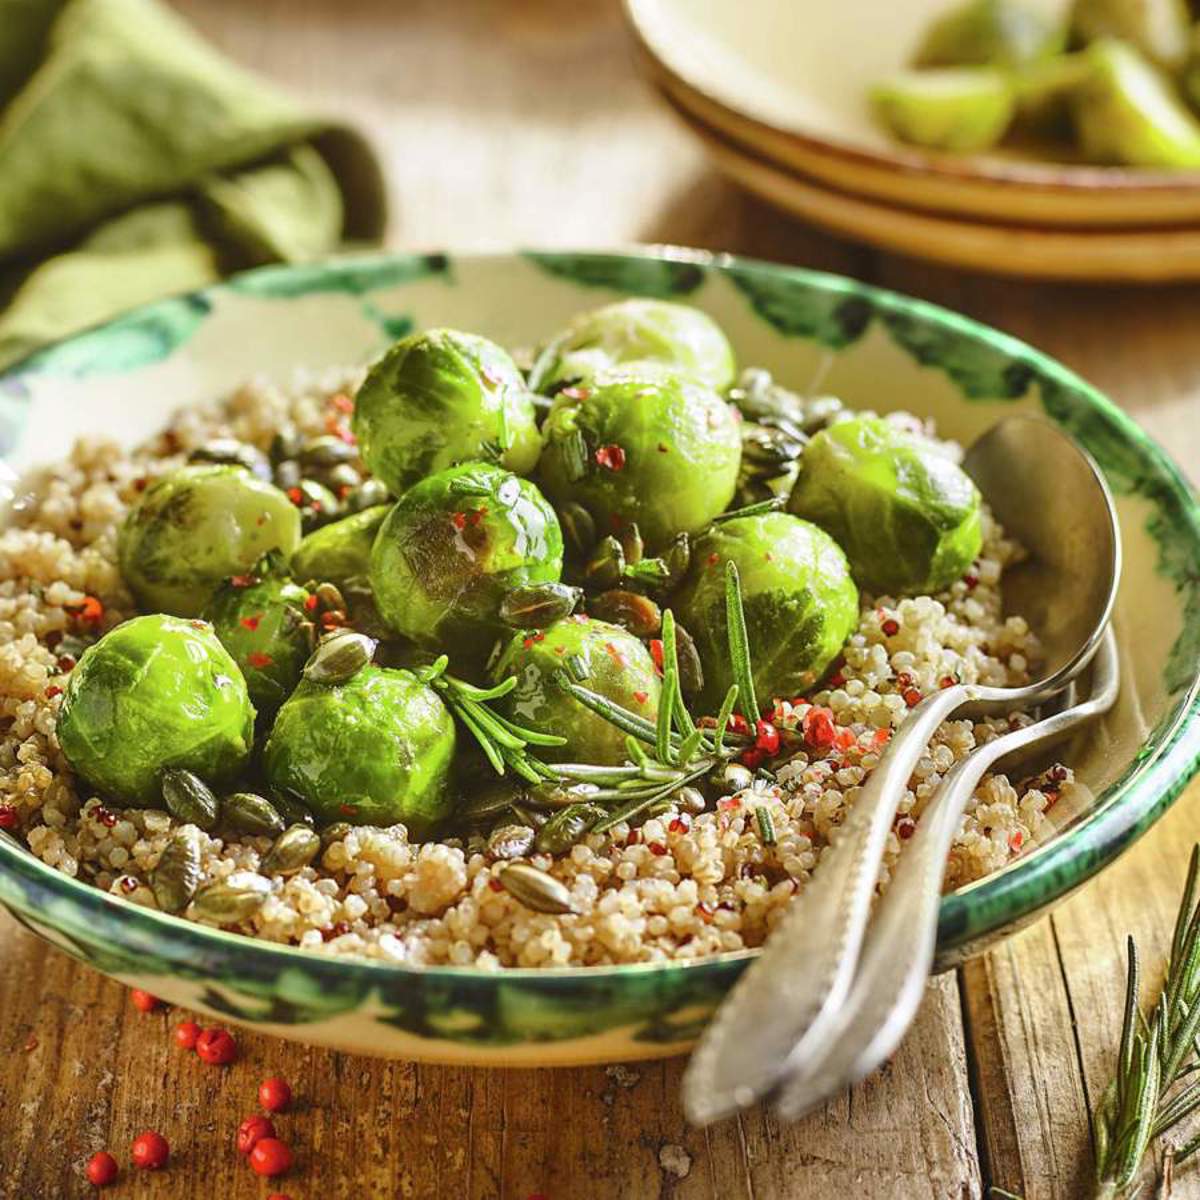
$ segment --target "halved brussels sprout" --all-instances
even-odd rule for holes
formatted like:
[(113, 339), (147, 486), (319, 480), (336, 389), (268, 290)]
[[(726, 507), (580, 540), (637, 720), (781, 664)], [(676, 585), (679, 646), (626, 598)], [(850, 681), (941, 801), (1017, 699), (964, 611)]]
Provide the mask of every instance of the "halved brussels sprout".
[(588, 384), (567, 389), (557, 397), (543, 430), (546, 442), (538, 473), (547, 493), (558, 505), (571, 501), (584, 505), (602, 531), (617, 532), (635, 522), (650, 550), (658, 550), (680, 532), (693, 532), (705, 525), (728, 506), (736, 489), (742, 442), (734, 409), (710, 387), (663, 368), (642, 364), (600, 371)]
[(452, 803), (449, 782), (456, 738), (454, 720), (436, 693), (408, 671), (367, 665), (345, 683), (331, 686), (302, 681), (278, 713), (263, 752), (263, 767), (270, 786), (297, 794), (321, 823), (343, 822), (384, 826), (402, 822), (417, 837), (450, 814)]
[(706, 710), (715, 712), (734, 678), (729, 649), (726, 610), (726, 563), (733, 562), (739, 571), (756, 695), (762, 702), (801, 695), (820, 679), (858, 624), (858, 594), (845, 555), (831, 537), (817, 526), (784, 513), (768, 513), (731, 519), (715, 525), (695, 544), (690, 572), (674, 602), (677, 615), (694, 640), (704, 668), (705, 683), (703, 699)]
[(652, 299), (626, 299), (580, 314), (540, 352), (530, 376), (530, 386), (539, 391), (548, 391), (560, 384), (590, 380), (599, 370), (624, 364), (651, 362), (666, 366), (722, 392), (729, 387), (735, 377), (735, 363), (732, 349), (722, 330), (705, 312), (689, 306)]
[(1069, 15), (1069, 25), (1079, 42), (1088, 44), (1105, 39), (1119, 39), (1128, 43), (1164, 69), (1174, 71), (1180, 67), (1188, 52), (1190, 17), (1186, 0), (1075, 0)]
[(1086, 156), (1096, 162), (1148, 167), (1200, 168), (1200, 123), (1180, 100), (1170, 81), (1128, 44), (1110, 39), (1094, 42), (1086, 52), (1091, 67), (1087, 80), (1072, 92), (1072, 111), (1080, 146)]
[(869, 592), (893, 595), (930, 593), (941, 590), (964, 573), (981, 550), (981, 497), (968, 475), (935, 444), (880, 418), (861, 416), (834, 424), (819, 434), (805, 447), (800, 477), (789, 503), (790, 512), (817, 524), (833, 536), (846, 554), (857, 582)]
[(84, 652), (69, 677), (57, 725), (58, 742), (73, 770), (90, 785), (118, 803), (162, 808), (160, 777), (166, 767), (186, 768), (214, 786), (233, 779), (247, 764), (253, 745), (255, 711), (239, 668), (207, 623), (156, 614), (136, 617), (115, 627)]
[(563, 554), (562, 534), (553, 509), (533, 484), (491, 464), (476, 463), (450, 468), (420, 482), (406, 492), (381, 524), (372, 552), (369, 577), (380, 614), (395, 631), (422, 645), (446, 651), (455, 661), (469, 662), (487, 654), (498, 637), (509, 633), (499, 616), (500, 601), (513, 588), (560, 579)]
[(650, 721), (656, 720), (661, 689), (660, 680), (649, 651), (641, 641), (618, 626), (579, 615), (560, 620), (543, 631), (520, 631), (510, 640), (493, 670), (496, 682), (515, 675), (518, 687), (496, 703), (513, 721), (536, 731), (564, 736), (568, 743), (561, 747), (538, 747), (538, 755), (548, 760), (615, 764), (626, 761), (625, 734), (613, 724), (590, 710), (558, 685), (557, 678), (569, 659), (579, 658), (584, 686)]
[(368, 574), (371, 551), (379, 528), (390, 510), (390, 505), (377, 505), (313, 531), (302, 539), (291, 559), (291, 570), (296, 579), (304, 581), (330, 582), (342, 587), (347, 581), (363, 579)]
[(239, 666), (256, 709), (261, 713), (273, 712), (295, 688), (312, 647), (310, 614), (305, 607), (311, 594), (288, 577), (282, 567), (281, 556), (267, 556), (249, 576), (236, 576), (222, 583), (205, 609), (204, 618), (211, 622), (218, 638)]
[(929, 26), (913, 59), (913, 65), (921, 68), (967, 66), (1021, 67), (1061, 51), (1066, 44), (1066, 25), (1049, 18), (1045, 13), (1018, 0), (967, 0), (967, 2), (948, 11)]
[(122, 576), (141, 607), (184, 617), (198, 616), (223, 579), (250, 571), (264, 554), (276, 549), (290, 555), (300, 541), (301, 515), (283, 492), (237, 465), (200, 465), (182, 467), (152, 484), (126, 516), (118, 535), (118, 558)]
[(460, 462), (487, 458), (490, 446), (503, 466), (521, 475), (533, 469), (541, 448), (532, 399), (520, 372), (506, 350), (482, 337), (445, 328), (412, 334), (394, 345), (370, 370), (355, 399), (352, 428), (357, 437), (364, 462), (397, 496), (426, 476)]
[(956, 152), (974, 152), (990, 148), (1002, 138), (1014, 118), (1016, 103), (1013, 84), (1007, 72), (992, 67), (948, 67), (935, 69), (900, 71), (876, 84), (871, 91), (871, 99), (881, 121), (902, 141), (932, 149)]

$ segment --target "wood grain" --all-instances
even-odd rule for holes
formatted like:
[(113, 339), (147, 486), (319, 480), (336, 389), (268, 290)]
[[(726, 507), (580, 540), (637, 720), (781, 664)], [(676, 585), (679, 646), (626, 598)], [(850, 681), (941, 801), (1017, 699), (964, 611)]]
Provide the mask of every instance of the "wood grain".
[[(451, 1069), (363, 1060), (245, 1034), (241, 1061), (221, 1071), (175, 1049), (168, 1030), (181, 1014), (137, 1014), (124, 992), (0, 918), (0, 1200), (92, 1197), (81, 1170), (90, 1152), (108, 1145), (124, 1161), (131, 1138), (144, 1127), (160, 1128), (175, 1144), (174, 1165), (164, 1174), (124, 1180), (116, 1195), (233, 1200), (269, 1192), (232, 1150), (233, 1130), (254, 1106), (256, 1082), (273, 1072), (290, 1078), (301, 1104), (278, 1123), (300, 1154), (296, 1171), (278, 1187), (295, 1200), (402, 1198), (673, 1200), (974, 1200), (992, 1183), (1033, 1200), (1088, 1196), (1088, 1104), (1111, 1070), (1121, 992), (1123, 935), (1136, 933), (1151, 964), (1166, 945), (1189, 846), (1200, 836), (1195, 787), (1139, 846), (1045, 921), (932, 987), (914, 1031), (885, 1070), (817, 1115), (787, 1128), (761, 1109), (703, 1132), (686, 1128), (678, 1101), (681, 1062), (546, 1072)], [(951, 305), (1032, 340), (1104, 386), (1190, 465), (1200, 468), (1200, 290), (1049, 287), (974, 278), (848, 245), (786, 221), (713, 175), (694, 143), (636, 79), (614, 0), (258, 0), (175, 0), (176, 7), (232, 56), (290, 86), (312, 106), (353, 121), (373, 139), (385, 161), (393, 207), (392, 245), (417, 248), (679, 242), (842, 271)], [(1180, 1171), (1175, 1199), (1200, 1197), (1200, 1171)]]

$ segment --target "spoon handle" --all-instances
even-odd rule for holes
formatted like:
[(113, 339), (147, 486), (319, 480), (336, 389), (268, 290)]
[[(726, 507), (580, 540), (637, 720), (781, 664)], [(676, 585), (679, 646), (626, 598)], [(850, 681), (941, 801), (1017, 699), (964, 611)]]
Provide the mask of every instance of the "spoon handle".
[(1115, 700), (1120, 682), (1114, 636), (1108, 630), (1096, 658), (1089, 700), (985, 744), (951, 770), (918, 822), (916, 832), (898, 860), (891, 884), (881, 899), (866, 936), (852, 988), (825, 1042), (792, 1061), (794, 1070), (779, 1094), (776, 1109), (785, 1119), (797, 1118), (876, 1069), (895, 1051), (918, 1011), (934, 958), (942, 880), (951, 847), (965, 809), (981, 778), (999, 759), (1015, 751), (1053, 740), (1110, 709)]
[(851, 986), (892, 819), (910, 776), (938, 726), (956, 708), (975, 697), (971, 687), (955, 685), (927, 697), (913, 709), (862, 788), (846, 820), (805, 887), (766, 942), (758, 959), (745, 971), (716, 1014), (692, 1056), (683, 1081), (683, 1097), (688, 1119), (704, 1125), (764, 1097), (826, 1037)]

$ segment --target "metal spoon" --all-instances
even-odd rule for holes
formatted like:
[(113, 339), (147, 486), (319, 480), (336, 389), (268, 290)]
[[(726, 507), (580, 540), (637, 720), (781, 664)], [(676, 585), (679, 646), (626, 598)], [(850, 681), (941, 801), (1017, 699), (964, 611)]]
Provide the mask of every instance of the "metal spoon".
[(1003, 419), (970, 448), (963, 463), (1001, 524), (1030, 552), (1028, 560), (1005, 573), (1005, 606), (1026, 616), (1042, 641), (1046, 656), (1044, 678), (1022, 688), (1003, 688), (958, 684), (932, 694), (913, 709), (861, 790), (852, 810), (805, 888), (721, 1006), (693, 1054), (683, 1080), (684, 1109), (692, 1123), (705, 1124), (748, 1106), (769, 1093), (831, 1034), (854, 977), (887, 836), (899, 800), (916, 765), (938, 726), (959, 708), (1000, 711), (1037, 704), (1059, 691), (1090, 662), (1110, 617), (1120, 572), (1119, 534), (1113, 501), (1096, 465), (1073, 441), (1047, 422), (1027, 415)]
[(1119, 690), (1119, 668), (1115, 638), (1109, 626), (1092, 666), (1091, 693), (1087, 700), (987, 742), (948, 772), (917, 824), (916, 831), (897, 862), (895, 871), (870, 923), (850, 991), (831, 1036), (807, 1062), (795, 1064), (795, 1072), (783, 1084), (774, 1107), (786, 1120), (799, 1117), (877, 1069), (896, 1049), (917, 1013), (934, 958), (941, 884), (950, 850), (966, 807), (983, 775), (1006, 759), (1059, 740), (1112, 708)]

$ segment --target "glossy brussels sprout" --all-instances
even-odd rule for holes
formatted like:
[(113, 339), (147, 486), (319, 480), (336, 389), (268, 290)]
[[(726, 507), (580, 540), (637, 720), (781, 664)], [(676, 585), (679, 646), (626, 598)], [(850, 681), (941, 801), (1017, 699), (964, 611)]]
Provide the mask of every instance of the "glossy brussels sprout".
[(251, 570), (264, 554), (276, 549), (290, 555), (300, 540), (300, 514), (283, 492), (238, 466), (203, 465), (183, 467), (153, 483), (127, 515), (117, 536), (120, 572), (142, 608), (187, 617), (198, 616), (222, 580)]
[(378, 532), (371, 557), (369, 578), (380, 614), (392, 629), (419, 644), (446, 651), (458, 663), (486, 655), (499, 635), (509, 632), (498, 616), (501, 599), (513, 588), (560, 579), (563, 553), (562, 533), (553, 509), (533, 484), (491, 464), (474, 463), (451, 468), (428, 478), (408, 490), (385, 519)]
[(981, 66), (1021, 67), (1061, 51), (1066, 41), (1066, 28), (1023, 0), (969, 0), (944, 14), (928, 28), (912, 62), (917, 67)]
[(1017, 108), (1013, 83), (1006, 72), (992, 67), (948, 67), (924, 70), (900, 71), (873, 86), (870, 97), (880, 120), (902, 141), (932, 149), (956, 152), (977, 152), (993, 146), (1007, 132)]
[(714, 712), (734, 680), (729, 651), (726, 612), (726, 563), (733, 561), (739, 570), (756, 694), (761, 702), (804, 694), (824, 674), (858, 623), (858, 594), (845, 556), (830, 536), (816, 526), (783, 512), (734, 518), (716, 525), (695, 544), (690, 573), (674, 602), (677, 615), (696, 643), (705, 672), (704, 708)]
[(280, 556), (267, 556), (250, 575), (235, 576), (221, 584), (205, 609), (204, 618), (211, 622), (218, 638), (239, 666), (256, 709), (261, 713), (274, 711), (295, 688), (312, 647), (312, 614), (305, 608), (311, 594), (286, 576)]
[(917, 594), (937, 592), (962, 575), (979, 553), (982, 540), (980, 495), (968, 475), (934, 444), (882, 419), (863, 416), (837, 423), (813, 438), (804, 451), (800, 479), (790, 498), (790, 512), (810, 520), (830, 533), (844, 550), (858, 584), (872, 593)]
[(624, 732), (589, 709), (559, 686), (556, 680), (568, 659), (578, 656), (587, 675), (582, 684), (619, 705), (652, 721), (656, 720), (660, 695), (660, 680), (650, 653), (642, 642), (618, 626), (581, 616), (565, 618), (543, 631), (521, 631), (509, 641), (494, 669), (496, 682), (515, 675), (518, 687), (496, 703), (514, 722), (534, 730), (566, 737), (566, 746), (537, 749), (545, 760), (619, 764), (627, 758)]
[(601, 369), (630, 363), (653, 362), (673, 369), (722, 392), (734, 382), (735, 362), (730, 344), (718, 325), (705, 313), (693, 307), (652, 299), (628, 299), (579, 314), (539, 355), (530, 376), (530, 385), (537, 391), (549, 391), (557, 385), (590, 379)]
[(137, 617), (117, 626), (84, 652), (69, 677), (57, 726), (58, 743), (74, 771), (90, 785), (121, 804), (161, 807), (160, 776), (170, 766), (190, 770), (214, 786), (234, 778), (246, 764), (252, 749), (255, 712), (238, 666), (207, 623), (155, 614)]
[(488, 458), (487, 446), (495, 446), (501, 465), (521, 475), (534, 468), (541, 448), (532, 399), (520, 372), (505, 349), (477, 335), (442, 328), (413, 334), (397, 343), (372, 367), (356, 397), (352, 424), (365, 464), (398, 496), (422, 478), (457, 463)]
[(263, 753), (263, 767), (270, 786), (297, 794), (322, 824), (337, 821), (385, 826), (401, 822), (418, 837), (451, 812), (449, 780), (456, 739), (454, 721), (437, 694), (408, 671), (367, 665), (346, 682), (331, 686), (303, 681), (278, 712)]
[(1126, 42), (1163, 68), (1174, 71), (1181, 65), (1188, 52), (1190, 18), (1186, 0), (1075, 0), (1070, 12), (1069, 21), (1076, 38), (1083, 43), (1091, 43), (1103, 39), (1119, 39)]
[(589, 384), (560, 393), (543, 428), (546, 444), (538, 474), (548, 495), (557, 503), (580, 502), (590, 513), (599, 529), (612, 533), (636, 522), (647, 546), (656, 551), (679, 533), (697, 531), (728, 506), (736, 489), (742, 440), (734, 408), (710, 388), (650, 363), (601, 371)]
[(295, 578), (302, 581), (331, 582), (341, 587), (349, 581), (363, 578), (368, 574), (371, 551), (379, 528), (390, 509), (390, 505), (377, 505), (318, 529), (303, 538), (291, 559), (291, 571)]
[(1086, 81), (1074, 90), (1071, 97), (1073, 115), (1080, 147), (1085, 155), (1096, 162), (1148, 167), (1187, 168), (1200, 167), (1200, 123), (1179, 99), (1171, 83), (1129, 45), (1112, 39), (1093, 43), (1087, 51), (1090, 69)]

